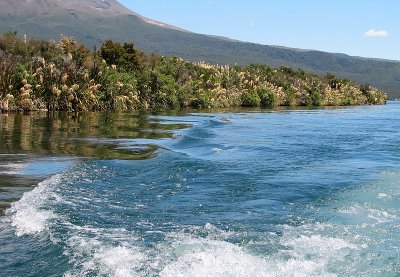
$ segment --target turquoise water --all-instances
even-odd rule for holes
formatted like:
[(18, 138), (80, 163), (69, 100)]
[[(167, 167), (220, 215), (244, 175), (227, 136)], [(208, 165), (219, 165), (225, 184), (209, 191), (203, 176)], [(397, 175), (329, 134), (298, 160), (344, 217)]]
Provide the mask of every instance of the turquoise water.
[[(0, 276), (400, 276), (400, 104), (392, 102), (385, 106), (374, 106), (312, 110), (243, 111), (219, 113), (194, 113), (182, 115), (122, 115), (107, 125), (101, 114), (96, 132), (79, 132), (86, 120), (76, 121), (73, 134), (69, 131), (55, 138), (64, 137), (65, 147), (29, 147), (30, 143), (1, 145), (0, 168), (4, 212), (0, 219)], [(8, 132), (9, 119), (2, 119), (4, 140), (19, 132)], [(46, 126), (47, 118), (32, 118), (30, 126)], [(17, 186), (19, 178), (24, 178), (26, 186)], [(103, 131), (112, 126), (121, 133)], [(43, 131), (42, 136), (54, 137)], [(135, 132), (130, 128), (136, 122)]]

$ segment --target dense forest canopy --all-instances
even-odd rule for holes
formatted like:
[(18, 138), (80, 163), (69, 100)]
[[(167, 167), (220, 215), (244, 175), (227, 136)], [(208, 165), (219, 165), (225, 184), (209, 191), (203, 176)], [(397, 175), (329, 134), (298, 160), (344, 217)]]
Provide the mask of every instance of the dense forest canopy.
[(188, 62), (176, 57), (167, 57), (145, 53), (136, 49), (132, 43), (121, 43), (110, 40), (105, 41), (99, 48), (91, 50), (79, 43), (73, 38), (62, 36), (60, 41), (24, 40), (20, 39), (15, 32), (9, 32), (0, 37), (0, 106), (2, 110), (53, 110), (74, 111), (160, 109), (245, 107), (301, 106), (325, 106), (379, 104), (385, 103), (387, 98), (386, 94), (368, 85), (358, 85), (348, 80), (338, 78), (328, 73), (323, 77), (286, 67), (272, 68), (265, 65), (254, 64), (246, 67), (208, 64), (204, 62)]

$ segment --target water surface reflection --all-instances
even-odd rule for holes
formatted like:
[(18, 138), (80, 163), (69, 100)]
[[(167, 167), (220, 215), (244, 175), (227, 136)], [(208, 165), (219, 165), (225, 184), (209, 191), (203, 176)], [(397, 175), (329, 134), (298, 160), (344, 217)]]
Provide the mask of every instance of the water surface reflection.
[(189, 127), (185, 124), (176, 124), (169, 122), (165, 123), (161, 120), (155, 120), (145, 114), (137, 113), (76, 113), (54, 113), (8, 114), (0, 114), (0, 216), (11, 202), (16, 201), (25, 191), (29, 190), (40, 181), (51, 175), (61, 172), (78, 159), (85, 159), (89, 158), (129, 160), (146, 159), (154, 156), (158, 147), (153, 141), (173, 137), (173, 130)]

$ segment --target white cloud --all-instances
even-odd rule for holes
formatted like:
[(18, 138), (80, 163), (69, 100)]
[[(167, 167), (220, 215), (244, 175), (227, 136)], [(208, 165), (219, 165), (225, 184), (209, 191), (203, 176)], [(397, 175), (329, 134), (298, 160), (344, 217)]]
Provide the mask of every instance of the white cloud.
[(389, 32), (385, 30), (381, 30), (371, 29), (367, 31), (364, 35), (367, 37), (387, 37), (389, 36)]
[(254, 27), (256, 24), (256, 22), (254, 21), (250, 22), (249, 25), (250, 27)]

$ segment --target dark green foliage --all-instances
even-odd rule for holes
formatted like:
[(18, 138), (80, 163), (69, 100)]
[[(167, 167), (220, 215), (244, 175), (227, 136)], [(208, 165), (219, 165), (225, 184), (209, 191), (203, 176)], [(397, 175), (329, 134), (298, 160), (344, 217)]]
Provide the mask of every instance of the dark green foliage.
[(302, 101), (302, 105), (307, 106), (313, 107), (322, 106), (323, 102), (323, 96), (322, 96), (320, 91), (319, 90), (316, 86), (314, 86), (306, 88), (304, 95), (304, 97)]
[(258, 94), (260, 98), (260, 103), (262, 107), (273, 107), (275, 104), (275, 95), (271, 90), (263, 89), (259, 89), (258, 92)]
[(343, 101), (342, 105), (346, 106), (350, 106), (353, 105), (354, 101), (351, 97), (346, 97)]
[(306, 104), (309, 106), (314, 106), (314, 107), (318, 106), (322, 106), (323, 100), (323, 98), (320, 92), (315, 90), (313, 90), (309, 92), (309, 102)]
[(360, 86), (360, 89), (362, 93), (367, 94), (368, 94), (369, 90), (370, 90), (370, 86), (368, 84), (364, 84)]
[(261, 100), (259, 94), (255, 91), (251, 91), (253, 92), (245, 93), (243, 94), (241, 100), (242, 101), (241, 104), (243, 107), (259, 107), (261, 103)]
[(106, 61), (107, 65), (117, 65), (121, 56), (123, 52), (123, 49), (120, 43), (116, 42), (115, 44), (112, 40), (108, 40), (101, 45), (100, 53), (102, 58)]
[(109, 66), (114, 65), (121, 68), (126, 71), (132, 71), (140, 69), (140, 64), (137, 52), (132, 43), (125, 43), (122, 45), (118, 42), (113, 42), (112, 40), (108, 40), (101, 45), (100, 52), (101, 56), (106, 62)]
[(360, 86), (360, 89), (364, 96), (365, 95), (366, 97), (368, 102), (373, 103), (375, 102), (375, 97), (374, 93), (371, 92), (370, 87), (368, 84), (364, 84)]
[(122, 68), (128, 71), (132, 71), (137, 70), (140, 68), (140, 63), (137, 54), (137, 52), (132, 43), (124, 43), (123, 47), (123, 51), (119, 60), (118, 63)]

